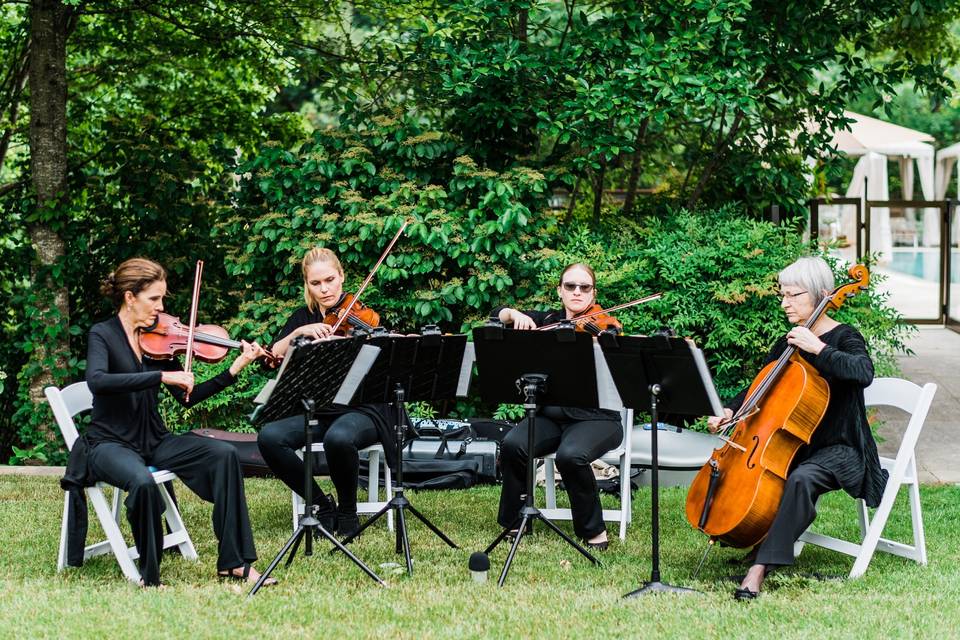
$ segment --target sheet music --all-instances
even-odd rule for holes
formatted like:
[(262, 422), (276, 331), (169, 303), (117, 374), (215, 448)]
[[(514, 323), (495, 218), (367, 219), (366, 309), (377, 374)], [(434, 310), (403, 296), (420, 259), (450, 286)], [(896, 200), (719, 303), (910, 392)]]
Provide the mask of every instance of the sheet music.
[(593, 345), (596, 375), (596, 382), (598, 394), (598, 404), (600, 409), (608, 409), (616, 411), (622, 411), (624, 407), (623, 403), (615, 384), (610, 370), (605, 357), (599, 343), (595, 341)]
[(723, 418), (723, 406), (713, 384), (712, 377), (710, 373), (702, 351), (690, 342), (690, 349), (707, 393), (709, 401), (714, 412), (715, 417)]
[(276, 376), (272, 379), (268, 380), (267, 382), (254, 399), (254, 404), (266, 404), (270, 397), (278, 381), (286, 369), (288, 364), (292, 359), (292, 357), (297, 347), (293, 344), (283, 358), (279, 369)]
[(473, 366), (476, 359), (475, 347), (473, 342), (468, 341), (465, 346), (456, 395), (459, 397), (463, 397), (467, 396), (472, 375)]
[(381, 350), (379, 347), (366, 344), (361, 347), (360, 351), (347, 374), (337, 394), (333, 400), (333, 404), (347, 405), (351, 401), (363, 379), (370, 370)]

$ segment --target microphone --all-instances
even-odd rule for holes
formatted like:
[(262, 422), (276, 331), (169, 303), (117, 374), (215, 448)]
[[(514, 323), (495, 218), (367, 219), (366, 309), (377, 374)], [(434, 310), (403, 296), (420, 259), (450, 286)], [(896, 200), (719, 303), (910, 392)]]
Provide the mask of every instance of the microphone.
[(475, 552), (470, 555), (468, 566), (472, 576), (475, 582), (485, 582), (487, 579), (487, 574), (490, 565), (488, 556), (482, 552)]

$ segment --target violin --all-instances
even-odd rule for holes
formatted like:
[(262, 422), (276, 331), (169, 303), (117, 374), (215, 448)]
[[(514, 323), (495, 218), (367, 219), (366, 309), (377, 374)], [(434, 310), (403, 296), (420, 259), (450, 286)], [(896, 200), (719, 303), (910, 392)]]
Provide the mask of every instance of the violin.
[(360, 330), (369, 333), (379, 326), (379, 315), (360, 302), (360, 297), (401, 236), (410, 222), (406, 219), (386, 247), (380, 257), (358, 289), (355, 294), (344, 294), (334, 307), (325, 316), (323, 322), (333, 327), (333, 335), (347, 335), (348, 329)]
[(352, 332), (371, 333), (376, 328), (380, 326), (380, 319), (379, 314), (355, 298), (354, 294), (345, 293), (336, 304), (326, 311), (322, 323), (335, 327), (334, 335), (345, 336)]
[(615, 318), (604, 310), (599, 304), (595, 303), (585, 311), (570, 320), (573, 326), (575, 331), (589, 333), (595, 336), (599, 336), (602, 331), (613, 331), (619, 334), (622, 332), (622, 324)]
[(535, 329), (542, 331), (556, 328), (568, 323), (573, 323), (575, 331), (584, 331), (589, 332), (596, 336), (607, 330), (622, 331), (622, 324), (609, 313), (653, 301), (662, 297), (663, 293), (656, 293), (651, 295), (605, 309), (596, 303), (576, 317), (544, 325)]
[[(169, 359), (179, 354), (186, 354), (188, 345), (189, 328), (181, 322), (179, 318), (165, 313), (159, 313), (153, 325), (140, 330), (138, 337), (141, 349), (146, 356), (155, 360)], [(229, 349), (238, 349), (242, 347), (241, 342), (230, 339), (229, 333), (221, 326), (210, 324), (194, 326), (192, 351), (195, 358), (208, 363), (219, 363), (227, 356)], [(278, 359), (267, 351), (267, 362), (274, 366)]]

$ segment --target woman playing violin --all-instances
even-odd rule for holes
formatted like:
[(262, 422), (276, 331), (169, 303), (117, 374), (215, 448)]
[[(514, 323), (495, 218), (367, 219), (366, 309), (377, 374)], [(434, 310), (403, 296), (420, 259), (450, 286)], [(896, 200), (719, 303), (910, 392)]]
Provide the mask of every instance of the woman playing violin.
[[(591, 466), (593, 461), (621, 443), (623, 432), (620, 414), (611, 410), (555, 407), (542, 407), (535, 420), (534, 457), (556, 452), (556, 464), (563, 478), (570, 500), (574, 531), (589, 547), (602, 550), (609, 545), (596, 481)], [(490, 314), (512, 328), (529, 330), (565, 319), (572, 320), (593, 308), (595, 303), (595, 278), (593, 270), (585, 264), (575, 263), (563, 269), (556, 289), (563, 309), (548, 311), (520, 311), (507, 307), (499, 307)], [(503, 484), (497, 521), (504, 527), (516, 526), (525, 488), (528, 436), (526, 422), (520, 422), (504, 439), (501, 452)], [(615, 327), (619, 329), (619, 323), (610, 318)]]
[[(361, 406), (324, 409), (317, 412), (318, 424), (311, 435), (314, 441), (322, 441), (330, 475), (337, 492), (339, 506), (315, 484), (313, 491), (322, 525), (329, 531), (337, 531), (345, 537), (360, 527), (357, 512), (357, 484), (359, 472), (359, 450), (379, 442), (387, 449), (387, 461), (393, 461), (391, 427), (395, 420), (388, 404), (371, 404)], [(298, 309), (291, 315), (270, 350), (280, 358), (288, 351), (292, 340), (300, 335), (310, 339), (323, 339), (333, 336), (333, 326), (323, 321), (346, 299), (343, 289), (344, 273), (337, 255), (327, 248), (313, 248), (302, 259), (305, 306)], [(303, 494), (304, 464), (296, 452), (305, 446), (302, 415), (266, 424), (258, 435), (258, 445), (265, 460), (273, 472), (296, 493)]]
[(231, 385), (240, 371), (264, 353), (260, 345), (243, 342), (242, 351), (227, 370), (197, 385), (192, 373), (183, 371), (177, 359), (153, 360), (144, 357), (138, 337), (141, 330), (153, 324), (162, 310), (166, 287), (166, 272), (158, 263), (138, 257), (122, 263), (103, 283), (101, 290), (119, 309), (114, 316), (93, 326), (89, 334), (86, 379), (93, 396), (92, 419), (86, 435), (89, 472), (93, 478), (118, 486), (129, 494), (124, 502), (138, 553), (143, 586), (159, 585), (159, 567), (163, 543), (163, 500), (148, 466), (170, 470), (201, 498), (213, 503), (213, 528), (218, 540), (218, 576), (254, 582), (260, 575), (250, 565), (257, 559), (248, 513), (240, 464), (233, 446), (210, 439), (173, 435), (166, 429), (158, 408), (160, 387), (164, 386), (180, 403), (190, 407)]
[[(863, 390), (873, 381), (874, 369), (863, 338), (856, 329), (824, 315), (809, 329), (804, 326), (820, 302), (834, 290), (834, 277), (827, 263), (820, 257), (800, 258), (780, 273), (781, 306), (793, 328), (773, 346), (763, 365), (775, 361), (789, 345), (797, 347), (801, 355), (828, 383), (830, 395), (825, 415), (814, 432), (810, 444), (797, 453), (794, 465), (788, 475), (779, 509), (765, 538), (754, 550), (752, 564), (735, 595), (736, 599), (754, 599), (759, 592), (766, 574), (776, 567), (794, 564), (794, 544), (815, 518), (817, 499), (826, 492), (842, 489), (873, 507), (878, 506), (886, 481), (886, 472), (881, 469), (876, 445), (867, 422)], [(726, 419), (730, 418), (745, 400), (746, 390), (725, 408)], [(708, 423), (712, 431), (718, 430), (722, 419), (710, 418)]]

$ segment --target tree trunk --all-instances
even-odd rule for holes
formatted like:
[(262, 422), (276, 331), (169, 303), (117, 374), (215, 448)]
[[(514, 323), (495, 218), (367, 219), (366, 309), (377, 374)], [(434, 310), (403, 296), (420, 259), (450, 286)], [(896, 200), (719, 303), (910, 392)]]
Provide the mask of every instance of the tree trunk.
[(630, 170), (624, 204), (622, 211), (623, 215), (631, 215), (635, 202), (638, 184), (642, 154), (641, 149), (649, 123), (649, 118), (645, 118), (642, 123), (635, 139), (635, 150), (632, 156), (632, 162)]
[[(62, 260), (65, 252), (65, 242), (49, 223), (51, 214), (64, 199), (67, 183), (67, 167), (66, 108), (67, 104), (66, 45), (70, 12), (59, 0), (31, 0), (31, 47), (29, 69), (30, 103), (30, 132), (31, 179), (37, 200), (37, 217), (28, 229), (38, 262), (33, 272), (32, 290), (38, 295), (38, 317), (48, 324), (61, 323), (62, 327), (69, 324), (68, 292), (63, 282), (56, 282), (49, 276), (49, 267)], [(53, 383), (52, 367), (47, 365), (51, 356), (62, 359), (68, 352), (67, 332), (59, 331), (54, 334), (62, 337), (55, 340), (37, 340), (32, 360), (41, 367), (29, 382), (30, 397), (36, 404), (43, 401), (43, 387)], [(53, 441), (57, 438), (52, 431), (46, 436)]]
[(696, 186), (687, 203), (687, 208), (691, 210), (695, 207), (714, 171), (726, 154), (729, 144), (735, 139), (744, 116), (743, 111), (738, 111), (730, 129), (726, 136), (721, 136), (718, 140), (713, 155), (701, 175)]
[(606, 162), (603, 161), (596, 177), (594, 192), (593, 215), (593, 221), (594, 227), (598, 227), (600, 223), (605, 178)]

